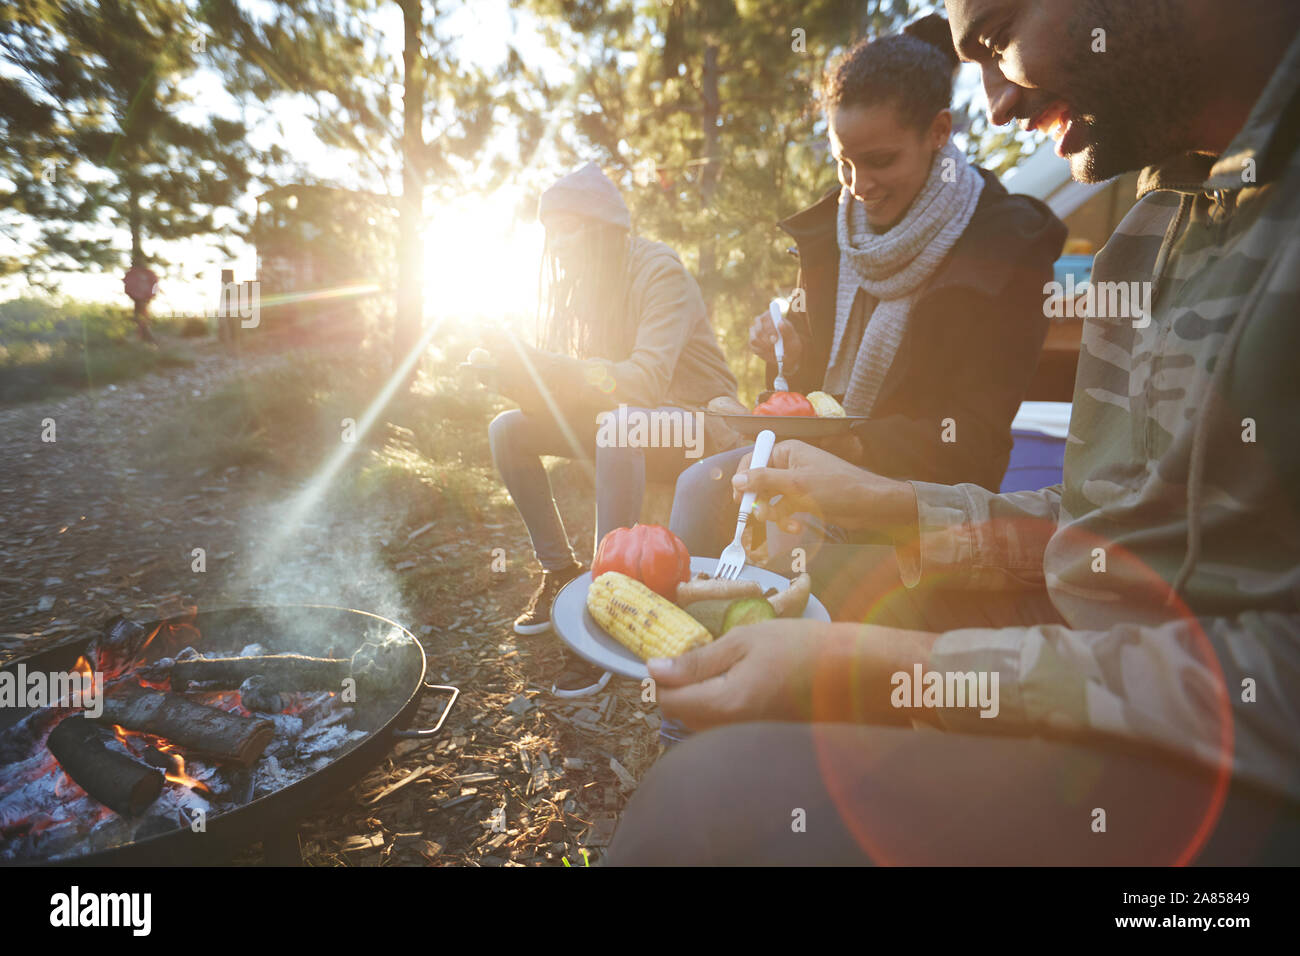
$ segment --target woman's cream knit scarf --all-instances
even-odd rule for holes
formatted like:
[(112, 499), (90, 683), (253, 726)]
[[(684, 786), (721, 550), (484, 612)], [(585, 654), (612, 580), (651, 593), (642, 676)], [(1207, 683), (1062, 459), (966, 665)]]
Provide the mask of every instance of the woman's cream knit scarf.
[(845, 394), (844, 407), (850, 416), (869, 416), (905, 333), (909, 311), (926, 284), (970, 222), (985, 182), (978, 172), (950, 142), (936, 153), (928, 178), (901, 221), (884, 234), (873, 234), (867, 225), (865, 210), (846, 187), (841, 191), (837, 214), (837, 234), (840, 256), (835, 335), (831, 353), (833, 363), (840, 347), (858, 289), (864, 290), (877, 301), (861, 340)]

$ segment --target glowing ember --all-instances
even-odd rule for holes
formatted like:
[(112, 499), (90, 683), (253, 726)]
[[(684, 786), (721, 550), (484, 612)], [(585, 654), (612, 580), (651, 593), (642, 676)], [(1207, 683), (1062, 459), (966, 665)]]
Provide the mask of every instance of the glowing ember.
[[(140, 838), (188, 827), (199, 812), (210, 819), (296, 782), (332, 762), (367, 735), (367, 731), (348, 728), (354, 710), (331, 691), (283, 692), (280, 712), (256, 714), (270, 720), (276, 731), (257, 766), (249, 768), (216, 762), (199, 755), (184, 753), (168, 739), (105, 723), (105, 747), (158, 769), (166, 783), (157, 799), (137, 816), (122, 816), (102, 804), (71, 779), (46, 746), (51, 731), (66, 718), (79, 714), (77, 708), (53, 707), (33, 711), (3, 731), (5, 762), (0, 762), (0, 861), (34, 859), (57, 860), (118, 848)], [(197, 608), (177, 602), (159, 624), (146, 628), (120, 617), (78, 657), (72, 670), (84, 679), (100, 673), (107, 691), (133, 684), (169, 693), (171, 662), (197, 654), (203, 637), (195, 625)], [(184, 695), (191, 700), (230, 712), (250, 715), (238, 690), (191, 690)], [(218, 647), (213, 656), (236, 653), (234, 648)]]
[(79, 657), (74, 665), (73, 669), (85, 682), (93, 678), (93, 668), (84, 655)]

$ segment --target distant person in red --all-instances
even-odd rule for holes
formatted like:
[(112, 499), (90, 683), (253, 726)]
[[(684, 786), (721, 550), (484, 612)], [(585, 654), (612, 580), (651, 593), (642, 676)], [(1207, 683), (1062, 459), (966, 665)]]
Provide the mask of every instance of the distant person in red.
[(148, 315), (148, 303), (156, 294), (159, 280), (157, 275), (145, 265), (137, 264), (132, 266), (124, 276), (124, 288), (127, 295), (132, 299), (134, 306), (134, 317), (141, 339), (151, 344), (157, 344), (149, 326)]

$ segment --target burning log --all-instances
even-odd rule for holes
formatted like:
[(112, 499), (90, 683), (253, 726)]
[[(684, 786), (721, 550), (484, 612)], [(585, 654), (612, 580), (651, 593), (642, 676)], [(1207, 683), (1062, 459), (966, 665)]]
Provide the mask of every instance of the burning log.
[(237, 688), (250, 677), (262, 677), (267, 685), (281, 691), (338, 690), (343, 680), (351, 675), (352, 661), (345, 658), (319, 658), (295, 654), (272, 654), (246, 657), (196, 658), (176, 661), (172, 668), (173, 687), (182, 688), (189, 682), (204, 682), (220, 688)]
[(164, 783), (164, 773), (106, 746), (112, 735), (83, 716), (74, 715), (60, 722), (51, 732), (47, 742), (48, 748), (68, 775), (89, 795), (121, 815), (132, 816), (140, 813), (159, 797)]
[(101, 721), (165, 738), (177, 745), (218, 760), (229, 761), (249, 766), (257, 760), (274, 737), (274, 725), (268, 720), (245, 717), (191, 701), (181, 695), (151, 691), (137, 686), (115, 690), (105, 697)]

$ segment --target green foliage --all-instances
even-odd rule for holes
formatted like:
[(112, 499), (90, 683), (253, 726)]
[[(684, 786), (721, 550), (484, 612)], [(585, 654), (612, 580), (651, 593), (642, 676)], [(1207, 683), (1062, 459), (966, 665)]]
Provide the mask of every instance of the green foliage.
[(4, 364), (25, 364), (24, 354), (38, 355), (58, 348), (75, 347), (90, 348), (122, 343), (136, 329), (130, 309), (110, 305), (52, 300), (27, 297), (0, 303), (0, 348), (4, 349)]
[(257, 244), (260, 260), (261, 321), (271, 328), (283, 322), (308, 322), (337, 319), (358, 324), (363, 332), (375, 331), (387, 311), (387, 294), (396, 281), (393, 252), (396, 241), (396, 216), (392, 201), (383, 196), (321, 185), (296, 183), (268, 191), (260, 197), (258, 214), (249, 237)]
[[(259, 372), (188, 405), (178, 415), (162, 424), (150, 440), (162, 459), (182, 474), (198, 469), (219, 470), (234, 464), (251, 464), (303, 481), (341, 449), (341, 422), (347, 417), (359, 422), (389, 378), (388, 363), (372, 350), (351, 356), (320, 356), (301, 359)], [(429, 363), (413, 391), (398, 391), (367, 434), (357, 434), (350, 467), (341, 472), (334, 489), (344, 496), (379, 503), (417, 523), (448, 515), (477, 517), (504, 504), (487, 445), (487, 424), (501, 406), (498, 399), (481, 389), (463, 385), (455, 370), (456, 360), (443, 356)]]
[[(689, 0), (650, 4), (633, 0), (534, 0), (533, 7), (546, 17), (569, 26), (573, 47), (587, 51), (592, 66), (580, 72), (572, 105), (562, 117), (578, 134), (568, 153), (573, 162), (594, 156), (622, 185), (637, 231), (676, 247), (696, 274), (745, 397), (752, 398), (760, 386), (761, 369), (746, 347), (748, 324), (773, 295), (790, 292), (798, 264), (787, 252), (794, 242), (777, 228), (777, 222), (819, 199), (837, 181), (815, 95), (829, 59), (863, 35), (896, 32), (934, 5), (913, 0), (815, 0), (797, 5), (784, 0)], [(957, 126), (971, 130), (972, 156), (999, 171), (1020, 151), (1013, 135), (989, 130), (970, 103), (958, 104)]]
[[(0, 62), (6, 66), (0, 90), (0, 182), (10, 180), (12, 188), (0, 187), (0, 219), (29, 224), (17, 257), (0, 258), (0, 274), (22, 272), (37, 287), (52, 288), (51, 271), (114, 269), (129, 261), (145, 261), (144, 239), (169, 240), (217, 232), (238, 234), (238, 221), (218, 223), (218, 211), (232, 208), (252, 180), (256, 157), (244, 141), (245, 125), (213, 115), (190, 120), (199, 106), (181, 87), (203, 59), (205, 44), (184, 0), (58, 0), (13, 0), (0, 18)], [(124, 233), (130, 237), (129, 248), (117, 239)]]
[(95, 303), (61, 302), (24, 297), (0, 303), (0, 403), (22, 402), (63, 395), (79, 389), (123, 381), (162, 367), (190, 364), (188, 359), (173, 351), (150, 348), (134, 341), (135, 326), (129, 310)]

